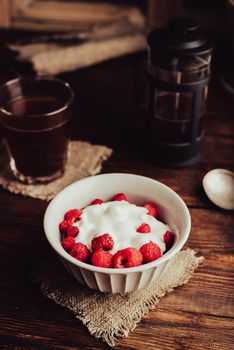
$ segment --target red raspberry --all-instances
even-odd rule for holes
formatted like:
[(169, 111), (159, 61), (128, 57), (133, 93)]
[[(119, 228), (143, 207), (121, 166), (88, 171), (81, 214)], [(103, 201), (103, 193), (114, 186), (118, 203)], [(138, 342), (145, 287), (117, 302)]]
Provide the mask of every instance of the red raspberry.
[(80, 219), (82, 212), (81, 210), (76, 209), (72, 209), (65, 213), (64, 219), (72, 222), (73, 223), (79, 220), (80, 220)]
[(144, 205), (144, 209), (145, 207), (148, 211), (148, 214), (156, 218), (157, 214), (157, 210), (154, 204), (152, 203), (148, 203)]
[(109, 234), (106, 233), (102, 235), (94, 238), (91, 243), (92, 250), (93, 252), (99, 250), (111, 250), (113, 248), (114, 242), (112, 238)]
[(114, 255), (113, 260), (113, 264), (114, 268), (125, 268), (137, 266), (141, 265), (143, 260), (142, 255), (140, 252), (140, 251), (135, 248), (134, 248), (129, 247), (122, 250), (117, 251)]
[(126, 195), (122, 193), (119, 193), (115, 195), (113, 199), (115, 201), (123, 201), (123, 200), (127, 201), (127, 199)]
[(69, 227), (67, 231), (67, 236), (76, 237), (78, 235), (79, 231), (79, 229), (75, 226), (71, 226), (73, 227)]
[(150, 225), (146, 223), (144, 223), (140, 225), (136, 230), (137, 232), (142, 233), (150, 233), (151, 231)]
[(88, 259), (90, 255), (90, 252), (86, 245), (83, 244), (79, 242), (80, 243), (75, 243), (70, 252), (70, 255), (77, 259), (78, 260), (83, 261), (81, 262), (86, 262)]
[(102, 250), (99, 250), (94, 252), (91, 258), (91, 264), (95, 266), (101, 267), (110, 268), (113, 266), (113, 256), (110, 252)]
[(68, 251), (74, 246), (75, 242), (74, 238), (70, 236), (66, 237), (62, 240), (62, 245), (64, 249)]
[(72, 223), (71, 222), (67, 220), (63, 220), (59, 225), (59, 227), (60, 233), (65, 235), (67, 234), (67, 230), (72, 227)]
[(156, 244), (152, 242), (148, 242), (150, 243), (147, 243), (142, 246), (141, 245), (140, 251), (143, 257), (143, 262), (146, 263), (153, 261), (161, 257), (161, 251), (160, 247)]
[(95, 199), (91, 202), (91, 205), (95, 205), (98, 204), (100, 205), (105, 202), (101, 199), (97, 198)]
[(166, 231), (163, 237), (164, 242), (166, 245), (166, 250), (169, 250), (173, 245), (175, 237), (170, 231)]

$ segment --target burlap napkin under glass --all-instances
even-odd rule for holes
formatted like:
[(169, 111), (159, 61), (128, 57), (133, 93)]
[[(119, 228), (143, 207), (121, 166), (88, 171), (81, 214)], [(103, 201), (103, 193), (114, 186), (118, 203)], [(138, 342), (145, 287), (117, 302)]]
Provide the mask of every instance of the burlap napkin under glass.
[(69, 145), (68, 158), (65, 171), (62, 177), (46, 184), (33, 184), (29, 185), (20, 182), (16, 179), (12, 175), (8, 165), (8, 159), (4, 147), (1, 148), (0, 167), (0, 186), (8, 190), (13, 193), (49, 201), (51, 199), (60, 191), (65, 187), (75, 181), (88, 176), (94, 175), (100, 172), (102, 167), (102, 163), (111, 155), (112, 151), (110, 148), (100, 145), (93, 145), (87, 142), (79, 141), (71, 141)]
[(34, 275), (34, 279), (41, 283), (41, 289), (43, 294), (54, 301), (58, 304), (67, 308), (87, 327), (89, 331), (94, 337), (103, 341), (111, 346), (115, 346), (115, 341), (128, 336), (129, 332), (133, 330), (140, 321), (150, 310), (154, 309), (164, 295), (176, 288), (187, 283), (195, 270), (203, 261), (204, 257), (197, 257), (194, 250), (188, 249), (178, 253), (169, 263), (161, 279), (148, 287), (131, 293), (123, 294), (116, 294), (102, 293), (96, 290), (92, 290), (76, 281), (65, 269), (60, 261), (54, 257), (38, 270)]

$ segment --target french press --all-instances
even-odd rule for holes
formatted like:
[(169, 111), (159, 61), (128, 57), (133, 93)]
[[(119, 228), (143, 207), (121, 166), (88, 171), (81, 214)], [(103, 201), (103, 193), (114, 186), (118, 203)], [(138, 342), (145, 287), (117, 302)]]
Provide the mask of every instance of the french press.
[(204, 133), (203, 122), (203, 118), (208, 90), (208, 84), (210, 77), (210, 72), (211, 54), (213, 47), (202, 31), (196, 20), (188, 18), (176, 18), (169, 21), (166, 27), (160, 28), (150, 32), (147, 39), (148, 45), (148, 76), (149, 94), (148, 98), (149, 128), (151, 149), (154, 154), (154, 158), (158, 163), (168, 166), (182, 166), (191, 165), (197, 162), (201, 156), (201, 144)]

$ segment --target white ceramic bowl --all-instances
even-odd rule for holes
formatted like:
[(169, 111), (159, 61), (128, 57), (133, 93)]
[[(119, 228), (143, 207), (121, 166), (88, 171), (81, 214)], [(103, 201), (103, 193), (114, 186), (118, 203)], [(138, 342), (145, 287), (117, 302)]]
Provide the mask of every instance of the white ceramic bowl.
[[(57, 252), (68, 271), (81, 283), (85, 283), (88, 287), (105, 292), (120, 293), (131, 292), (147, 286), (151, 283), (159, 279), (166, 267), (168, 262), (184, 245), (189, 235), (191, 224), (190, 215), (188, 209), (183, 201), (173, 190), (159, 182), (146, 177), (130, 174), (111, 173), (93, 176), (80, 180), (70, 185), (64, 189), (50, 202), (45, 213), (44, 220), (44, 228), (46, 236), (53, 249)], [(78, 261), (67, 253), (61, 245), (60, 240), (59, 224), (63, 219), (65, 212), (74, 208), (81, 208), (86, 206), (95, 198), (101, 198), (105, 201), (110, 200), (115, 194), (121, 192), (125, 193), (128, 199), (140, 205), (149, 202), (154, 202), (158, 210), (159, 217), (164, 223), (168, 224), (176, 235), (176, 239), (172, 248), (164, 255), (157, 260), (140, 266), (122, 269), (102, 268), (94, 266)]]

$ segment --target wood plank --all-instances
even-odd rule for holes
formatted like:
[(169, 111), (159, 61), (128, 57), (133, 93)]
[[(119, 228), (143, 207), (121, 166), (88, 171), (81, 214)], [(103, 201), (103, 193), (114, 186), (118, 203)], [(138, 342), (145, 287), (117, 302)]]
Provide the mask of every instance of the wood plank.
[[(222, 349), (231, 350), (232, 346), (233, 337), (231, 332), (233, 325), (231, 320), (226, 318), (221, 318), (198, 314), (180, 312), (172, 313), (165, 309), (158, 309), (151, 314), (152, 318), (143, 320), (140, 325), (128, 338), (121, 341), (119, 346), (115, 347), (118, 349), (145, 349), (147, 338), (147, 349), (174, 350), (202, 350), (207, 349), (218, 350)], [(153, 332), (155, 336), (151, 336)]]
[[(210, 206), (216, 210), (221, 210), (214, 206), (210, 202), (206, 197), (202, 188), (202, 179), (206, 173), (208, 171), (214, 168), (226, 168), (234, 171), (233, 159), (234, 149), (234, 142), (232, 137), (226, 137), (207, 135), (205, 139), (205, 146), (204, 157), (200, 163), (189, 168), (179, 169), (175, 169), (161, 168), (151, 163), (150, 164), (148, 159), (144, 158), (144, 154), (135, 153), (135, 149), (125, 149), (115, 150), (113, 155), (104, 165), (102, 172), (117, 172), (127, 172), (147, 176), (162, 182), (169, 186), (181, 196), (189, 206), (196, 206), (205, 207)], [(23, 209), (21, 201), (24, 202), (23, 197), (19, 196), (15, 204), (15, 195), (11, 195), (9, 201), (10, 207), (15, 206), (14, 211), (11, 215), (17, 215), (17, 210), (23, 213)], [(8, 198), (7, 192), (1, 189), (0, 192), (4, 199)], [(40, 203), (44, 209), (47, 206)], [(30, 202), (31, 199), (27, 199), (26, 202)], [(11, 209), (10, 211), (5, 215), (10, 215)], [(5, 206), (4, 201), (1, 206)], [(214, 154), (218, 156), (213, 157)]]
[[(206, 135), (216, 135), (229, 136), (233, 137), (234, 133), (234, 125), (233, 114), (230, 110), (230, 112), (226, 112), (220, 111), (221, 112), (213, 111), (208, 111), (205, 116), (205, 125)], [(234, 105), (233, 108), (234, 110)]]
[[(87, 330), (80, 322), (76, 320), (74, 316), (70, 314), (70, 321), (66, 322), (66, 315), (68, 312), (64, 308), (60, 308), (59, 312), (54, 312), (48, 320), (44, 315), (45, 311), (42, 304), (41, 312), (36, 313), (33, 309), (25, 311), (23, 308), (13, 309), (5, 307), (1, 310), (0, 321), (3, 326), (1, 327), (0, 334), (4, 337), (11, 339), (23, 345), (34, 345), (49, 349), (66, 349), (70, 348), (89, 349), (108, 349), (109, 347), (105, 344), (100, 343), (90, 336)], [(59, 307), (54, 304), (51, 309), (53, 313), (53, 306)], [(52, 302), (46, 306), (48, 308)]]
[[(123, 151), (114, 151), (112, 156), (104, 165), (103, 172), (117, 172), (127, 172), (141, 175), (149, 177), (159, 181), (170, 187), (180, 195), (189, 206), (197, 206), (205, 208), (212, 208), (218, 211), (223, 211), (211, 203), (206, 196), (202, 187), (202, 180), (206, 173), (214, 168), (226, 168), (230, 170), (234, 170), (232, 159), (232, 151), (234, 143), (230, 139), (226, 142), (226, 146), (219, 143), (216, 146), (213, 142), (209, 143), (209, 138), (207, 136), (207, 140), (204, 158), (200, 163), (191, 167), (180, 169), (161, 168), (154, 164), (149, 163), (148, 159), (144, 159), (144, 155), (140, 159), (139, 155), (131, 153), (126, 157), (126, 153), (129, 150)], [(211, 154), (217, 154), (216, 161)]]
[[(147, 349), (151, 350), (156, 349), (196, 349), (200, 350), (209, 349), (220, 349), (220, 340), (222, 345), (222, 349), (232, 349), (233, 333), (232, 335), (233, 323), (231, 319), (226, 317), (217, 317), (204, 314), (179, 311), (172, 312), (160, 306), (141, 321), (137, 328), (130, 334), (128, 338), (118, 341), (116, 349), (145, 349), (145, 342), (147, 338)], [(14, 309), (15, 316), (9, 318), (8, 314), (1, 317), (3, 324), (4, 337), (14, 340), (26, 345), (35, 344), (36, 346), (40, 344), (43, 347), (48, 346), (52, 349), (56, 348), (61, 349), (69, 349), (75, 347), (81, 349), (108, 349), (109, 347), (87, 335), (85, 329), (81, 329), (74, 324), (70, 324), (67, 328), (63, 325), (60, 326), (59, 319), (55, 318), (51, 324), (39, 320), (34, 320), (29, 317), (22, 311), (18, 314)], [(63, 311), (60, 316), (64, 317)], [(27, 323), (27, 329), (24, 328)]]

